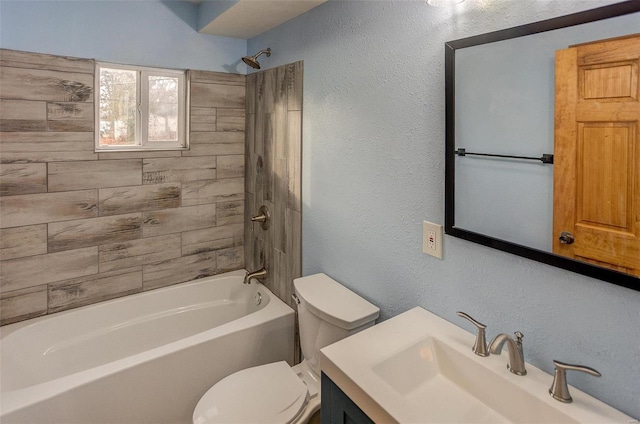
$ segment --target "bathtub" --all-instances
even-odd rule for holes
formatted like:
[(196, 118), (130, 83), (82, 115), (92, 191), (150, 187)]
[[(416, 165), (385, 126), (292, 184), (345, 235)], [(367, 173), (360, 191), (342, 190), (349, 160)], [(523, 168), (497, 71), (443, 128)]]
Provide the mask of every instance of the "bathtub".
[(294, 348), (294, 311), (258, 282), (243, 285), (244, 270), (228, 273), (113, 300), (6, 326), (0, 328), (0, 420), (3, 424), (18, 423), (116, 423), (120, 424), (135, 423), (191, 423), (193, 409), (202, 395), (216, 382), (238, 370), (271, 362), (285, 360), (292, 364)]

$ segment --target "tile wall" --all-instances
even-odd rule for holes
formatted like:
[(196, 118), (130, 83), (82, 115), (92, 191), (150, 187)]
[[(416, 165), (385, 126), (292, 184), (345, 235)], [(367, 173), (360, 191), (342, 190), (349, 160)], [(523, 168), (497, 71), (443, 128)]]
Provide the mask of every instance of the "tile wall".
[(191, 71), (190, 128), (190, 150), (182, 151), (94, 153), (94, 61), (90, 60), (4, 50), (0, 51), (0, 320), (2, 325), (42, 315), (244, 267), (245, 76), (211, 72)]
[[(253, 271), (265, 266), (269, 272), (264, 284), (280, 298), (292, 306), (293, 280), (301, 275), (301, 170), (303, 61), (247, 75), (246, 130), (247, 145), (246, 156), (246, 209), (245, 255), (248, 269)], [(259, 224), (250, 222), (251, 216), (257, 215), (261, 205), (266, 205), (271, 214), (271, 224), (268, 230), (263, 230)]]

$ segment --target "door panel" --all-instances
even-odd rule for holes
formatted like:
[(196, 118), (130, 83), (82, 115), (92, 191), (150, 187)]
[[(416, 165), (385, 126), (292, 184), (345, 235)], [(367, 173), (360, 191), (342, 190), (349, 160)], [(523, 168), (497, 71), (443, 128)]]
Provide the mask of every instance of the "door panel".
[(633, 149), (633, 138), (634, 126), (627, 123), (578, 123), (578, 129), (577, 222), (616, 229), (630, 230), (632, 222), (633, 187), (632, 180), (629, 176), (633, 174), (633, 163), (629, 154)]
[[(639, 85), (640, 33), (632, 36), (580, 45), (556, 52), (555, 166), (554, 171), (554, 253), (585, 261), (640, 276), (640, 122)], [(560, 232), (571, 232), (575, 238), (573, 244), (563, 244), (557, 239)]]

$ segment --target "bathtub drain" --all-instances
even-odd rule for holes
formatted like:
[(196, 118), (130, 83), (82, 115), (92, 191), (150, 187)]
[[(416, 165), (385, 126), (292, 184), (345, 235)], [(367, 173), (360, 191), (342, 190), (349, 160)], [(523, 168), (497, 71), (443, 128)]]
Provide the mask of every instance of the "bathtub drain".
[(257, 292), (254, 298), (256, 305), (260, 305), (262, 301), (262, 297), (260, 292)]

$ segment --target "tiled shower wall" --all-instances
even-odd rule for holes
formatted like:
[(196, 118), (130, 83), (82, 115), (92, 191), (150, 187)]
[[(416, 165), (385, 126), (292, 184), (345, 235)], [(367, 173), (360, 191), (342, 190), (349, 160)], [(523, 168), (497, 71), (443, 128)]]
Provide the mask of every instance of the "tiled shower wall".
[(165, 286), (244, 267), (244, 226), (245, 76), (211, 72), (191, 71), (190, 130), (190, 151), (181, 151), (94, 153), (94, 61), (6, 50), (0, 51), (0, 320), (5, 324), (134, 293)]
[[(269, 272), (264, 284), (280, 298), (292, 306), (293, 280), (301, 275), (301, 158), (303, 63), (300, 61), (247, 76), (246, 129), (247, 134), (246, 167), (246, 211), (245, 254), (248, 270), (253, 271), (265, 266)], [(259, 224), (250, 222), (251, 216), (257, 215), (261, 205), (266, 205), (271, 214), (270, 227), (264, 231)]]

